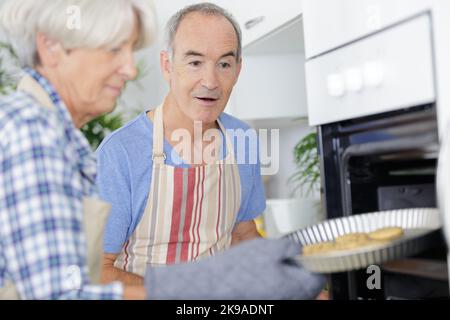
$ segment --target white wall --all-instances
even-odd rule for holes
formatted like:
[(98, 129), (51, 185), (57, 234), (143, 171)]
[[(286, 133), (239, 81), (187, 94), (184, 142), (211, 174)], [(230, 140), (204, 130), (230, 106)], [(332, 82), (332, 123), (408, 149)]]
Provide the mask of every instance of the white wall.
[[(257, 129), (279, 129), (279, 154), (280, 158), (279, 163), (279, 171), (274, 175), (264, 176), (266, 197), (268, 199), (291, 198), (293, 191), (295, 185), (288, 183), (289, 178), (297, 171), (294, 161), (294, 157), (293, 153), (295, 145), (306, 135), (314, 130), (308, 126), (306, 119), (293, 119), (290, 121), (283, 120), (283, 122), (266, 120), (264, 121), (255, 121), (250, 124)], [(268, 154), (266, 150), (261, 145), (261, 154)]]

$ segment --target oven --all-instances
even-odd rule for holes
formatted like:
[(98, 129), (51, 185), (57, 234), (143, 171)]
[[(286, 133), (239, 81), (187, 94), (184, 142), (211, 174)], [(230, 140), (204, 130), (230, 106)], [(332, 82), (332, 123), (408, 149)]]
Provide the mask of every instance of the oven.
[[(306, 68), (309, 122), (317, 128), (321, 171), (323, 204), (328, 219), (379, 211), (412, 208), (434, 208), (438, 206), (436, 196), (437, 187), (436, 178), (442, 128), (448, 117), (443, 104), (447, 97), (440, 87), (448, 75), (437, 67), (450, 65), (439, 62), (447, 47), (440, 44), (440, 17), (436, 17), (436, 8), (428, 1), (413, 1), (417, 7), (417, 12), (408, 12), (404, 15), (393, 15), (396, 19), (380, 23), (377, 28), (354, 34), (343, 43), (329, 43), (330, 48), (313, 41), (308, 45), (308, 37), (321, 32), (311, 30), (329, 22), (309, 22), (306, 17), (317, 17), (321, 6), (327, 1), (306, 0), (305, 8), (305, 33), (309, 33), (305, 43), (308, 53)], [(441, 230), (433, 235), (434, 239), (426, 250), (418, 255), (380, 265), (382, 286), (378, 288), (367, 286), (368, 270), (330, 274), (329, 280), (331, 297), (335, 299), (449, 299), (449, 283), (446, 242)], [(352, 15), (342, 10), (335, 12), (336, 21), (348, 21), (342, 28), (352, 25)], [(370, 1), (371, 6), (377, 3), (383, 9), (386, 1)], [(345, 0), (347, 5), (361, 0)], [(403, 10), (400, 4), (395, 10)], [(338, 29), (341, 25), (337, 24), (332, 27)]]

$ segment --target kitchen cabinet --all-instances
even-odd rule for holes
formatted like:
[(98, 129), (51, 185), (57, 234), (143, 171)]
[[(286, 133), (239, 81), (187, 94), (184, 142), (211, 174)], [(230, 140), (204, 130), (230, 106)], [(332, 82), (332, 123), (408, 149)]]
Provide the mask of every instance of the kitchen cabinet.
[(226, 111), (236, 117), (245, 121), (258, 120), (276, 120), (285, 119), (290, 121), (294, 118), (303, 118), (307, 116), (305, 73), (302, 19), (297, 19), (286, 26), (248, 46), (244, 47), (243, 54), (243, 64), (240, 77), (231, 97)]
[(302, 0), (284, 0), (280, 1), (266, 0), (218, 0), (212, 1), (230, 11), (239, 23), (241, 27), (243, 35), (243, 46), (246, 47), (258, 40), (266, 36), (299, 17), (302, 12)]
[(295, 54), (284, 54), (282, 55), (269, 55), (247, 56), (243, 62), (243, 69), (238, 83), (235, 88), (230, 104), (228, 112), (240, 119), (245, 120), (279, 119), (284, 118), (289, 119), (303, 117), (307, 117), (305, 82), (303, 56)]
[(341, 0), (303, 0), (303, 5), (305, 32), (306, 58), (308, 59), (344, 45), (368, 35), (374, 32), (385, 28), (430, 10), (434, 0)]

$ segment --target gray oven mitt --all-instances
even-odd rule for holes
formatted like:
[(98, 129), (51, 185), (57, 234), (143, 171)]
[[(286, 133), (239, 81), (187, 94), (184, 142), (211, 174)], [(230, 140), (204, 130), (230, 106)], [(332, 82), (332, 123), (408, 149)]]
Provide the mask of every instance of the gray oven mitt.
[(220, 254), (199, 261), (168, 266), (148, 267), (145, 278), (148, 299), (203, 299), (207, 300), (224, 299), (271, 299), (275, 300), (286, 299), (314, 299), (320, 292), (325, 284), (325, 277), (310, 273), (291, 259), (289, 259), (301, 253), (301, 245), (293, 243), (290, 239), (275, 240), (255, 239), (232, 248)]

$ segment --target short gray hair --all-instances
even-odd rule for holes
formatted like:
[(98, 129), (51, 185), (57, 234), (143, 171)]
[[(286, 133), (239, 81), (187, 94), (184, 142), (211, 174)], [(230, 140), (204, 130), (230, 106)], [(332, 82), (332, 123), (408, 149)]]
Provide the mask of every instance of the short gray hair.
[[(17, 56), (21, 67), (34, 67), (39, 64), (35, 42), (37, 33), (41, 32), (58, 42), (66, 49), (87, 48), (105, 48), (110, 49), (120, 45), (130, 37), (136, 16), (140, 25), (139, 39), (135, 49), (139, 49), (149, 46), (153, 41), (156, 35), (156, 18), (152, 0), (21, 0), (8, 0), (1, 6), (0, 15), (0, 36), (2, 40), (10, 44)], [(79, 13), (80, 28), (70, 28), (69, 21), (74, 7)]]
[(231, 13), (221, 7), (214, 4), (205, 2), (188, 6), (179, 11), (171, 17), (166, 26), (166, 48), (170, 56), (172, 56), (174, 51), (173, 45), (177, 30), (178, 30), (179, 26), (186, 16), (192, 13), (200, 13), (206, 15), (219, 16), (223, 17), (229, 21), (233, 27), (236, 33), (238, 41), (238, 45), (236, 58), (239, 62), (242, 52), (242, 34), (240, 26)]

